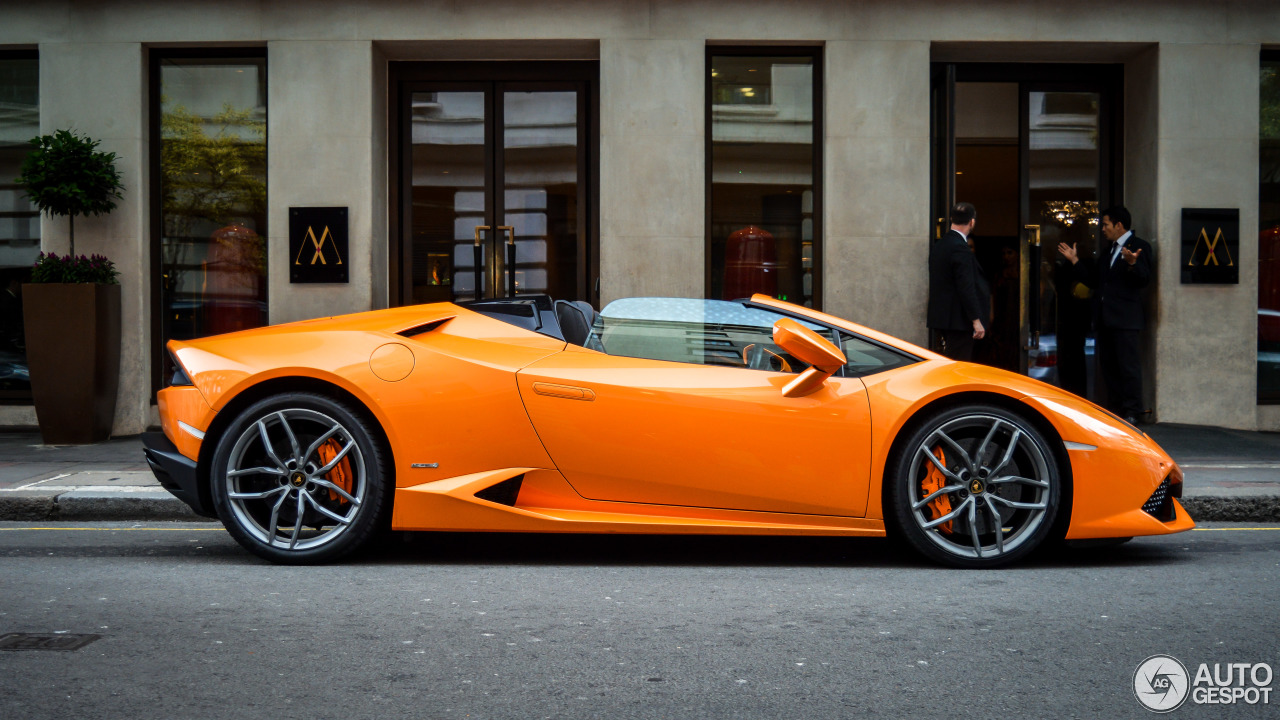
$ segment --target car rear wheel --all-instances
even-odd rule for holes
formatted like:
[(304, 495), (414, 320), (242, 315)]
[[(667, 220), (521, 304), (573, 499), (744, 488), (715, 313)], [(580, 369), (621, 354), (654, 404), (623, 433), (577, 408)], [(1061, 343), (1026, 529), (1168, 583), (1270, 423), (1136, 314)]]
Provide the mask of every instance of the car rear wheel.
[(892, 520), (905, 538), (917, 551), (938, 562), (956, 567), (981, 568), (1005, 565), (1029, 554), (1051, 534), (1061, 499), (1061, 475), (1054, 455), (1043, 435), (1021, 415), (997, 406), (969, 405), (947, 409), (917, 427), (899, 450), (892, 464), (888, 496)]
[(373, 535), (388, 508), (391, 495), (386, 486), (385, 458), (366, 421), (344, 404), (314, 393), (288, 393), (265, 399), (244, 410), (221, 436), (211, 468), (211, 490), (217, 513), (231, 535), (246, 549), (275, 563), (304, 564), (332, 561), (357, 549)]

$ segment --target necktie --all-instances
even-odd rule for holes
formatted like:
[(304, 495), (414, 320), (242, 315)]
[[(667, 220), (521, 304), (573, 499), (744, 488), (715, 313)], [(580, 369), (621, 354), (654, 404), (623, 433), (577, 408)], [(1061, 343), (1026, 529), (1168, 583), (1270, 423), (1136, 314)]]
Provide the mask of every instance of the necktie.
[(1120, 253), (1120, 245), (1116, 242), (1112, 242), (1110, 249), (1110, 260), (1109, 267), (1114, 266), (1116, 260)]

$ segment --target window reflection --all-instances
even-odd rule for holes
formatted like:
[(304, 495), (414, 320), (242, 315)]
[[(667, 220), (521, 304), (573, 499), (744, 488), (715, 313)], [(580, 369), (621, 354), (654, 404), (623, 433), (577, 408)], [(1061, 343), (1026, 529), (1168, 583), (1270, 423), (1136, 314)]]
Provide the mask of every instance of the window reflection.
[[(412, 191), (411, 235), (412, 239), (411, 303), (423, 303), (475, 297), (475, 272), (474, 235), (476, 226), (486, 225), (485, 92), (471, 92), (419, 92), (411, 95)], [(487, 245), (482, 248), (482, 263), (487, 261)], [(487, 284), (488, 273), (481, 272), (481, 282)]]
[(814, 58), (806, 56), (740, 56), (718, 55), (711, 57), (711, 173), (710, 284), (707, 292), (711, 298), (735, 299), (758, 292), (812, 307), (814, 296), (814, 121), (817, 111), (814, 90)]
[(1262, 64), (1260, 82), (1260, 147), (1259, 210), (1260, 229), (1259, 240), (1258, 336), (1258, 403), (1263, 404), (1280, 404), (1280, 59), (1270, 59)]
[(265, 58), (166, 58), (160, 62), (160, 159), (162, 340), (194, 338), (266, 325), (266, 109)]
[(38, 59), (31, 58), (0, 58), (0, 400), (29, 401), (30, 389), (25, 347), (21, 284), (29, 279), (30, 269), (39, 252), (40, 242), (39, 212), (15, 183), (23, 160), (31, 148), (27, 141), (39, 134)]
[(505, 225), (514, 227), (516, 250), (516, 289), (519, 294), (546, 293), (565, 298), (577, 296), (578, 238), (578, 120), (577, 116), (578, 94), (574, 91), (504, 92), (504, 198)]

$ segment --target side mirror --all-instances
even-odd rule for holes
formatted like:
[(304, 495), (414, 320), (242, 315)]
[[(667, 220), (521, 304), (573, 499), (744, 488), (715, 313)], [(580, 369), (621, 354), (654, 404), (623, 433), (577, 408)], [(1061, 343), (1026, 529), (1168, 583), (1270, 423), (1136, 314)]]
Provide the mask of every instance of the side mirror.
[(792, 319), (782, 318), (773, 325), (773, 342), (796, 358), (811, 366), (784, 387), (782, 392), (785, 397), (801, 397), (814, 392), (823, 385), (830, 376), (846, 364), (847, 360), (842, 351), (816, 333)]

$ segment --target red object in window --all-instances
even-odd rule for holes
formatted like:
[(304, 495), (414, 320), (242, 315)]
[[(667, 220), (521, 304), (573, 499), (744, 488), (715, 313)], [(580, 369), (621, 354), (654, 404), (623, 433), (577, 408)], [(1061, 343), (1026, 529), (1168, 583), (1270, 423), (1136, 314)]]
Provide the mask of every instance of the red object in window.
[(202, 262), (203, 277), (202, 290), (202, 321), (200, 331), (201, 335), (212, 335), (259, 327), (264, 324), (263, 309), (263, 296), (264, 256), (261, 237), (251, 229), (239, 224), (233, 224), (215, 231), (211, 236), (206, 260)]
[(727, 238), (725, 254), (725, 273), (723, 297), (727, 299), (746, 298), (757, 292), (772, 296), (776, 295), (778, 283), (778, 268), (775, 239), (771, 233), (757, 226), (751, 225), (734, 232)]

